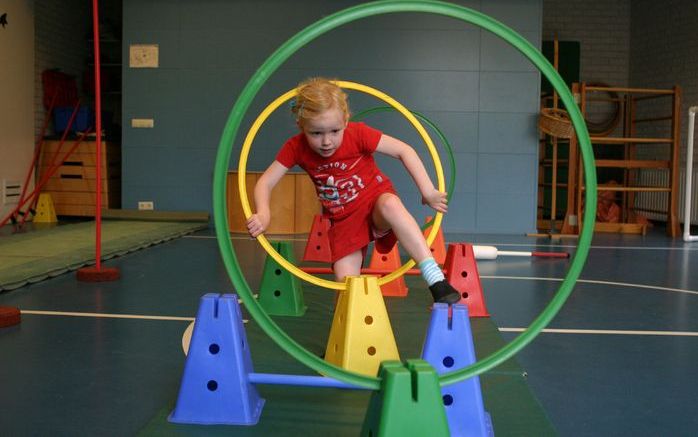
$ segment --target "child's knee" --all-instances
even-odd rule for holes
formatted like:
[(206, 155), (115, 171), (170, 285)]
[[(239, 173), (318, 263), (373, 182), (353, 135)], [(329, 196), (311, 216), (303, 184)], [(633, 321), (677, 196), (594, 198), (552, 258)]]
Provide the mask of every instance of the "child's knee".
[(399, 197), (393, 194), (384, 194), (377, 200), (376, 206), (380, 212), (383, 217), (390, 217), (403, 211), (404, 207)]

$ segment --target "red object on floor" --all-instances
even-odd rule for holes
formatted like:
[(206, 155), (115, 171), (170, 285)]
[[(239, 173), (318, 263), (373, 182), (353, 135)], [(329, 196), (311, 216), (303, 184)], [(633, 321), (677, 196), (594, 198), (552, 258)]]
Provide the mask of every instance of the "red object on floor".
[(313, 261), (331, 263), (331, 251), (328, 234), (330, 223), (329, 219), (321, 214), (316, 214), (307, 241), (303, 257), (303, 261)]
[(19, 324), (21, 321), (21, 313), (19, 309), (14, 307), (0, 306), (0, 328), (7, 327)]
[(444, 268), (448, 282), (461, 293), (461, 299), (459, 303), (467, 305), (470, 317), (490, 317), (486, 307), (482, 288), (472, 245), (465, 243), (459, 243), (455, 244), (449, 244)]
[[(371, 269), (377, 269), (384, 270), (390, 273), (398, 269), (401, 265), (401, 261), (397, 244), (395, 244), (390, 252), (384, 254), (380, 253), (374, 246), (369, 267)], [(404, 276), (400, 276), (392, 281), (381, 286), (382, 296), (405, 297), (408, 293), (408, 289), (404, 280)]]
[(535, 257), (552, 258), (570, 258), (570, 254), (566, 252), (539, 252), (533, 251), (535, 252), (531, 252), (531, 256)]
[[(442, 229), (443, 228), (439, 227), (436, 237), (430, 247), (433, 256), (437, 264), (443, 266), (445, 262), (446, 258), (446, 251), (445, 242)], [(422, 231), (425, 238), (428, 236), (431, 230), (431, 226)], [(425, 223), (427, 223), (432, 220), (432, 217), (427, 217)]]
[(110, 268), (91, 266), (92, 267), (87, 267), (77, 270), (76, 275), (78, 280), (84, 282), (106, 282), (120, 280), (120, 271), (116, 268)]

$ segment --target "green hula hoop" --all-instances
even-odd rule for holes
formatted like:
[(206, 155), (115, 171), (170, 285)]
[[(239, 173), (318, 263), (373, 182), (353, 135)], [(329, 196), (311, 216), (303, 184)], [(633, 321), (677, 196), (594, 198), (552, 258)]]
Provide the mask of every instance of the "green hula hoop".
[(226, 208), (226, 193), (225, 184), (233, 143), (242, 120), (251, 103), (265, 82), (289, 57), (312, 40), (341, 25), (366, 17), (397, 12), (422, 12), (452, 17), (480, 27), (500, 37), (522, 53), (539, 69), (555, 88), (568, 112), (578, 138), (586, 179), (584, 225), (581, 231), (577, 250), (571, 262), (570, 268), (559, 289), (548, 305), (526, 330), (501, 349), (469, 366), (440, 376), (440, 386), (446, 386), (480, 374), (506, 361), (533, 340), (557, 313), (571, 293), (585, 263), (591, 242), (596, 212), (596, 173), (590, 139), (585, 123), (570, 91), (563, 80), (541, 53), (524, 38), (503, 24), (479, 12), (460, 6), (433, 0), (406, 1), (386, 0), (357, 5), (328, 16), (318, 21), (296, 34), (277, 49), (262, 65), (247, 83), (231, 111), (221, 137), (215, 165), (213, 187), (214, 217), (217, 239), (224, 263), (233, 284), (251, 315), (260, 326), (280, 347), (302, 363), (320, 373), (354, 385), (376, 390), (380, 389), (380, 379), (347, 371), (326, 362), (310, 353), (281, 330), (256, 302), (242, 273), (229, 236)]
[[(449, 158), (449, 163), (451, 171), (451, 176), (447, 190), (447, 204), (450, 203), (454, 190), (456, 177), (456, 164), (451, 145), (443, 133), (438, 127), (438, 126), (422, 114), (416, 111), (410, 110), (410, 112), (423, 122), (432, 128), (440, 139), (446, 150)], [(351, 117), (352, 120), (360, 120), (369, 115), (381, 112), (393, 112), (396, 110), (389, 106), (379, 106), (362, 111), (356, 114)], [(432, 219), (420, 227), (424, 231), (434, 223), (433, 217)]]

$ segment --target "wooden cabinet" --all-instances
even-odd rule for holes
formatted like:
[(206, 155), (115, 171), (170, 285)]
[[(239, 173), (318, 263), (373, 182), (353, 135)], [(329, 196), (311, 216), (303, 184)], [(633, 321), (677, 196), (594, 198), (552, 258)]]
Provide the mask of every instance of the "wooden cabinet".
[[(273, 191), (270, 203), (271, 209), (271, 222), (266, 234), (285, 234), (308, 233), (312, 225), (313, 217), (321, 211), (313, 183), (305, 173), (287, 173), (282, 178)], [(230, 171), (227, 176), (227, 212), (230, 231), (243, 233), (247, 232), (246, 223), (239, 195), (238, 171)], [(261, 176), (261, 172), (246, 172), (245, 184), (248, 198), (253, 211), (254, 207), (253, 191), (258, 178)]]
[[(75, 144), (75, 140), (67, 141), (60, 147), (60, 141), (44, 141), (40, 160), (39, 181), (42, 181), (51, 169), (56, 168), (41, 190), (51, 195), (57, 215), (76, 216), (94, 216), (96, 200), (96, 141), (83, 141), (75, 147), (72, 153), (68, 154)], [(102, 142), (101, 163), (101, 200), (103, 208), (120, 208), (121, 200), (121, 152), (119, 144), (108, 142)]]

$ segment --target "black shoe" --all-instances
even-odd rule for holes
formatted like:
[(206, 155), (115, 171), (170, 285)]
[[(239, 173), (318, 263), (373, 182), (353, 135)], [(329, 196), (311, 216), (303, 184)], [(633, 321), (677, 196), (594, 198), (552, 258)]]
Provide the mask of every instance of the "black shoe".
[(454, 304), (459, 302), (461, 298), (461, 294), (454, 288), (445, 280), (442, 280), (435, 283), (429, 287), (433, 297), (435, 303), (446, 303), (450, 305)]

